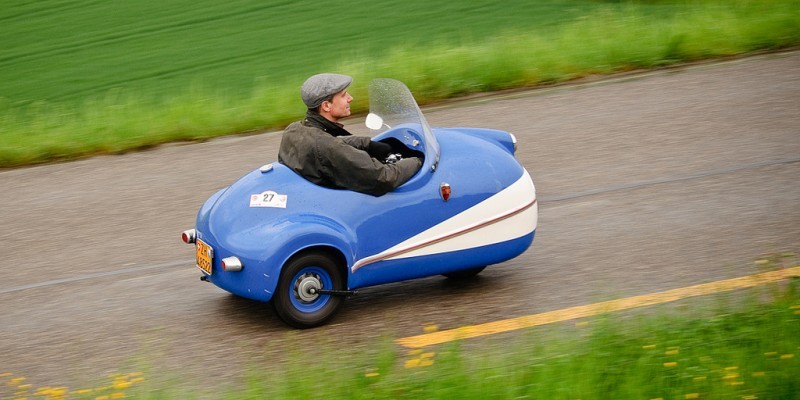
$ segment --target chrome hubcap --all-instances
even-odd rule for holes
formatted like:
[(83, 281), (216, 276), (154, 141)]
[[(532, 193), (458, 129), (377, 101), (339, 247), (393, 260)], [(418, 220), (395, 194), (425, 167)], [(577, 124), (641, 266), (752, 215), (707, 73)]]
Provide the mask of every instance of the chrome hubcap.
[(311, 273), (307, 273), (302, 275), (295, 281), (294, 290), (295, 295), (300, 301), (308, 303), (312, 302), (320, 296), (318, 292), (322, 287), (322, 283), (318, 275)]

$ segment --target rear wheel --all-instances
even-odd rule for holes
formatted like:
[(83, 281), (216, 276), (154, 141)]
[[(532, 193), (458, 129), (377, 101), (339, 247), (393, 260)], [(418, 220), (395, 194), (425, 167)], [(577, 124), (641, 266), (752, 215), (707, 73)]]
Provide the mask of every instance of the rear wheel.
[(479, 267), (468, 269), (442, 274), (447, 278), (455, 280), (463, 280), (471, 278), (477, 275), (486, 268), (483, 266)]
[(328, 321), (335, 314), (345, 298), (337, 295), (320, 294), (318, 290), (344, 290), (344, 280), (335, 260), (323, 252), (312, 252), (291, 259), (282, 270), (277, 290), (274, 296), (273, 303), (277, 314), (285, 323), (298, 328), (308, 328), (321, 325)]

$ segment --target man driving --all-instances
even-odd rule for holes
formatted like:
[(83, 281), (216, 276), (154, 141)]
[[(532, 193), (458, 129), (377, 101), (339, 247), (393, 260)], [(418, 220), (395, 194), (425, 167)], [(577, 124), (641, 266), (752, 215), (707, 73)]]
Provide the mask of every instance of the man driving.
[(393, 164), (385, 164), (380, 161), (386, 158), (392, 150), (391, 146), (384, 143), (372, 141), (370, 137), (351, 135), (338, 121), (350, 115), (350, 103), (354, 98), (346, 91), (353, 79), (349, 76), (331, 73), (322, 73), (308, 78), (301, 87), (301, 97), (308, 109), (304, 119), (289, 125), (283, 133), (278, 156), (280, 162), (311, 182), (325, 187), (347, 189), (376, 196), (380, 196), (400, 186), (413, 176), (421, 168), (422, 160), (416, 157), (404, 158)]

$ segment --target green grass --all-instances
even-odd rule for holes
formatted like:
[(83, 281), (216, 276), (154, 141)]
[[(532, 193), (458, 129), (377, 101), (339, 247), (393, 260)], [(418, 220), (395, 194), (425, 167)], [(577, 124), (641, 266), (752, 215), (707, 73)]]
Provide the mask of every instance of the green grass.
[[(13, 393), (32, 399), (89, 399), (104, 398), (150, 399), (195, 398), (243, 399), (451, 399), (771, 399), (800, 399), (800, 279), (795, 278), (758, 287), (621, 313), (610, 314), (491, 337), (473, 339), (412, 350), (403, 349), (388, 338), (346, 349), (334, 338), (318, 337), (313, 344), (293, 339), (290, 331), (282, 342), (288, 346), (279, 357), (257, 354), (245, 365), (228, 365), (234, 370), (245, 369), (250, 372), (238, 379), (228, 377), (223, 381), (209, 377), (209, 382), (188, 382), (179, 371), (165, 371), (146, 356), (135, 361), (139, 371), (113, 374), (93, 388), (82, 389), (44, 386), (7, 371), (0, 372), (0, 397)], [(233, 363), (242, 363), (241, 358), (233, 357)], [(774, 268), (779, 264), (773, 263), (763, 267)]]
[(357, 0), (344, 6), (324, 8), (308, 1), (262, 2), (235, 0), (220, 3), (207, 0), (158, 2), (151, 0), (120, 2), (63, 0), (43, 2), (15, 2), (0, 9), (0, 168), (144, 148), (171, 141), (192, 140), (279, 127), (303, 115), (297, 88), (308, 75), (323, 71), (337, 71), (355, 76), (356, 111), (365, 111), (367, 81), (376, 76), (399, 78), (425, 103), (472, 93), (553, 83), (590, 75), (657, 67), (675, 63), (800, 45), (800, 0), (666, 1), (543, 1), (511, 0), (500, 4), (487, 0), (468, 2), (410, 0), (403, 2)]

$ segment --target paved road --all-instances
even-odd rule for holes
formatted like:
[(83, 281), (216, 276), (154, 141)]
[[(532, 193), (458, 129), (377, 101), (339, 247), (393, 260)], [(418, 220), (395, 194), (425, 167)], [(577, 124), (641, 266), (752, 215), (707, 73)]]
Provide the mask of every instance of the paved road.
[(520, 258), (488, 269), (473, 281), (457, 285), (437, 277), (367, 289), (347, 304), (331, 325), (312, 330), (294, 331), (283, 326), (268, 306), (233, 297), (198, 279), (191, 248), (179, 242), (179, 232), (192, 226), (197, 208), (209, 195), (254, 167), (276, 159), (279, 133), (221, 139), (199, 144), (167, 145), (151, 151), (0, 172), (0, 246), (3, 256), (0, 290), (0, 371), (26, 377), (33, 386), (91, 386), (112, 371), (166, 371), (196, 383), (209, 376), (229, 382), (248, 365), (265, 365), (289, 351), (306, 352), (320, 346), (369, 351), (380, 339), (420, 334), (424, 326), (435, 324), (445, 329), (755, 273), (754, 260), (768, 255), (800, 252), (800, 52), (789, 52), (553, 88), (476, 98), (425, 111), (434, 126), (477, 126), (513, 131), (520, 141), (519, 159), (534, 175), (540, 200), (540, 225), (533, 247)]

